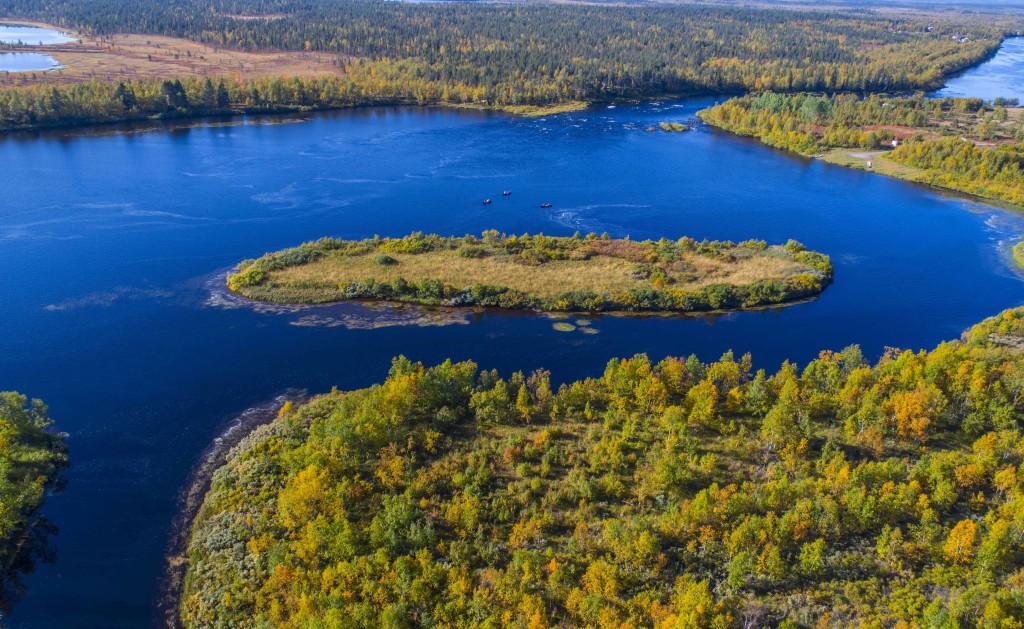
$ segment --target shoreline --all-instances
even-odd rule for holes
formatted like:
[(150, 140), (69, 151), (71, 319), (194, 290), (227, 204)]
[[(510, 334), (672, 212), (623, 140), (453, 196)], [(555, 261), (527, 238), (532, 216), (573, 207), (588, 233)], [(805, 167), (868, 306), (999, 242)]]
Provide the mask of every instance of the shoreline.
[[(1024, 206), (1017, 205), (1000, 198), (986, 196), (947, 186), (939, 185), (916, 177), (917, 173), (909, 173), (913, 168), (888, 159), (887, 154), (891, 151), (882, 151), (870, 157), (873, 163), (873, 168), (868, 168), (863, 164), (868, 158), (859, 159), (851, 153), (859, 149), (836, 148), (817, 156), (798, 154), (808, 159), (815, 159), (824, 163), (887, 177), (894, 179), (924, 186), (933, 190), (954, 193), (967, 199), (994, 205), (1003, 209), (1019, 212), (1024, 212)], [(874, 160), (884, 160), (885, 169), (874, 168)]]
[(704, 310), (639, 310), (559, 311), (524, 308), (505, 308), (497, 306), (463, 305), (452, 305), (388, 299), (355, 298), (324, 302), (278, 302), (255, 299), (227, 289), (235, 297), (246, 301), (251, 308), (262, 306), (292, 306), (312, 308), (326, 308), (346, 304), (358, 305), (369, 309), (375, 306), (397, 306), (471, 313), (521, 314), (525, 316), (538, 316), (550, 318), (579, 316), (596, 317), (637, 318), (701, 318), (709, 316), (715, 317), (748, 312), (760, 312), (779, 309), (812, 302), (819, 298), (824, 291), (772, 304), (761, 304), (747, 307)]
[(170, 528), (165, 553), (163, 574), (160, 579), (154, 609), (154, 625), (177, 629), (181, 627), (179, 611), (185, 576), (188, 568), (187, 547), (193, 523), (209, 490), (213, 475), (226, 461), (231, 450), (257, 429), (274, 421), (281, 406), (287, 402), (302, 403), (309, 398), (308, 392), (300, 389), (287, 389), (281, 393), (234, 416), (225, 421), (217, 434), (204, 449), (190, 471), (176, 498), (178, 509)]
[[(604, 98), (585, 101), (571, 101), (541, 105), (495, 105), (479, 103), (433, 102), (404, 101), (399, 99), (349, 104), (316, 106), (280, 105), (269, 107), (244, 107), (221, 110), (200, 110), (192, 112), (130, 115), (120, 118), (108, 120), (75, 119), (51, 123), (26, 125), (0, 129), (0, 140), (20, 134), (43, 133), (50, 131), (110, 128), (117, 125), (139, 123), (172, 123), (209, 118), (222, 120), (255, 116), (285, 117), (291, 115), (341, 111), (381, 107), (457, 110), (505, 114), (517, 118), (538, 118), (546, 116), (580, 112), (611, 104), (639, 104), (646, 101), (665, 102), (676, 100), (707, 98), (732, 98), (749, 92), (696, 90), (688, 93), (655, 93), (619, 98)], [(927, 89), (931, 91), (942, 88), (943, 83), (937, 87)], [(23, 89), (28, 86), (18, 86), (10, 89)], [(59, 66), (44, 71), (60, 70)]]
[(483, 231), (483, 237), (426, 235), (418, 232), (399, 238), (351, 240), (326, 238), (240, 262), (237, 271), (226, 276), (227, 289), (253, 301), (293, 305), (339, 303), (356, 300), (459, 308), (484, 307), (544, 313), (653, 312), (666, 313), (698, 313), (723, 310), (738, 311), (758, 306), (778, 305), (820, 294), (834, 281), (834, 268), (829, 257), (792, 240), (783, 245), (768, 245), (765, 241), (723, 242), (698, 242), (691, 238), (634, 241), (593, 234), (584, 237), (510, 236), (493, 231)]
[[(874, 149), (868, 150), (848, 147), (832, 148), (820, 153), (806, 153), (766, 143), (757, 133), (744, 133), (716, 125), (703, 119), (697, 111), (697, 118), (708, 127), (735, 137), (748, 139), (766, 148), (794, 156), (810, 162), (816, 161), (844, 168), (882, 176), (912, 184), (919, 185), (938, 192), (950, 193), (968, 200), (982, 203), (1006, 210), (1024, 214), (1024, 205), (1017, 205), (1001, 198), (986, 196), (955, 188), (941, 185), (915, 177), (921, 170), (890, 160), (885, 156), (891, 151)], [(866, 168), (866, 161), (872, 161), (874, 167)], [(877, 168), (880, 163), (886, 168)], [(858, 157), (858, 153), (865, 154)]]
[[(208, 303), (211, 307), (244, 308), (260, 314), (297, 315), (308, 313), (298, 320), (320, 321), (320, 314), (327, 327), (344, 327), (351, 330), (370, 330), (388, 327), (436, 325), (462, 325), (470, 323), (471, 317), (484, 315), (538, 317), (555, 321), (580, 316), (599, 320), (605, 317), (619, 319), (665, 319), (672, 318), (713, 320), (738, 314), (775, 311), (816, 301), (824, 292), (777, 304), (769, 304), (738, 309), (725, 309), (701, 311), (603, 311), (588, 313), (547, 311), (480, 306), (448, 306), (384, 300), (353, 299), (322, 303), (287, 303), (256, 300), (232, 291), (226, 284), (226, 275), (237, 271), (237, 266), (213, 275), (208, 283), (211, 298), (215, 300), (229, 298), (231, 302)], [(332, 309), (353, 305), (366, 313), (344, 313), (345, 319), (338, 319)], [(396, 313), (415, 312), (416, 316), (398, 318)], [(448, 318), (455, 313), (461, 316)], [(357, 323), (365, 321), (365, 326)], [(382, 314), (385, 309), (390, 311)]]
[[(709, 89), (696, 89), (683, 92), (656, 92), (617, 97), (597, 97), (586, 100), (571, 100), (546, 104), (502, 105), (477, 102), (420, 101), (404, 99), (388, 99), (347, 104), (246, 106), (153, 114), (130, 114), (111, 120), (71, 119), (48, 123), (36, 123), (0, 129), (0, 140), (9, 135), (65, 129), (101, 128), (120, 124), (142, 122), (158, 123), (207, 118), (229, 118), (261, 115), (278, 116), (374, 107), (435, 107), (449, 109), (504, 113), (516, 117), (531, 118), (577, 112), (608, 104), (640, 102), (647, 100), (664, 101), (692, 98), (729, 98), (750, 93), (754, 90), (723, 89), (718, 91)], [(891, 93), (921, 92), (932, 93), (941, 89), (951, 80), (992, 60), (1008, 39), (1024, 35), (1008, 34), (984, 56), (926, 85), (895, 91)], [(82, 43), (87, 35), (70, 28), (15, 18), (0, 17), (0, 22), (55, 30), (76, 39), (76, 44)], [(60, 70), (65, 64), (50, 49), (66, 44), (55, 45), (10, 47), (10, 51), (15, 52), (27, 48), (39, 49), (40, 54), (49, 54), (57, 60), (58, 66), (38, 72)], [(33, 83), (0, 89), (26, 89), (38, 84)], [(289, 75), (269, 74), (262, 78), (289, 78)], [(856, 94), (861, 92), (838, 91), (833, 94)], [(15, 72), (9, 74), (28, 74), (32, 72)], [(177, 78), (169, 74), (166, 79)]]

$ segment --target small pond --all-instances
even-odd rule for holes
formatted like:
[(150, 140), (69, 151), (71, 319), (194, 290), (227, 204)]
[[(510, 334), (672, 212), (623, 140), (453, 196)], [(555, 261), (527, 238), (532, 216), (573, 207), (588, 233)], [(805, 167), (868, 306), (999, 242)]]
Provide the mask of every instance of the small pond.
[(61, 65), (57, 59), (49, 55), (37, 53), (4, 52), (0, 54), (0, 71), (5, 72), (23, 72), (44, 71), (58, 68)]
[(66, 33), (57, 30), (32, 26), (12, 24), (0, 24), (0, 44), (14, 44), (30, 46), (43, 45), (54, 45), (78, 41)]

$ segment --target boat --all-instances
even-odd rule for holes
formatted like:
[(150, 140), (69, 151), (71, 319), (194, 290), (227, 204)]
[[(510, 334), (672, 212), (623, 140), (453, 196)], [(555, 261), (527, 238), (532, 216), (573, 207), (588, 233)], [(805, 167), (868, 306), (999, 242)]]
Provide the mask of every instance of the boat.
[(551, 203), (543, 203), (539, 206), (543, 209), (545, 209), (553, 207)]
[(511, 191), (507, 190), (506, 190), (502, 192), (502, 194), (505, 198), (506, 197), (510, 196), (512, 194)]
[(490, 204), (492, 202), (490, 198), (483, 200), (483, 204), (486, 205)]

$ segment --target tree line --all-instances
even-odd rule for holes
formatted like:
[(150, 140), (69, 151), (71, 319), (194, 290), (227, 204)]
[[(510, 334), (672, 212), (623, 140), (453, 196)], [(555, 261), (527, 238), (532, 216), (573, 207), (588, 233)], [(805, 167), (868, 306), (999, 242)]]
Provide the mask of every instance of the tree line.
[(23, 591), (22, 577), (32, 570), (34, 562), (39, 558), (47, 556), (47, 539), (52, 527), (38, 514), (46, 492), (57, 482), (59, 473), (67, 464), (67, 453), (62, 439), (49, 431), (52, 423), (45, 405), (39, 400), (30, 400), (15, 392), (0, 392), (0, 617), (7, 612)]
[[(0, 13), (47, 21), (93, 34), (136, 33), (180, 36), (214, 45), (255, 50), (318, 50), (338, 53), (342, 67), (337, 81), (350, 87), (345, 98), (337, 96), (305, 105), (294, 94), (262, 95), (270, 106), (341, 106), (387, 101), (473, 104), (504, 107), (692, 93), (737, 93), (752, 90), (876, 91), (925, 89), (940, 85), (946, 76), (992, 54), (1012, 25), (975, 18), (899, 18), (846, 13), (688, 6), (600, 6), (433, 4), (293, 0), (218, 2), (143, 0), (127, 12), (117, 0), (62, 0), (42, 4), (28, 0), (0, 0)], [(99, 100), (88, 104), (101, 120), (114, 102), (93, 89)], [(231, 96), (233, 108), (252, 108), (249, 97)], [(3, 117), (26, 115), (20, 108)], [(28, 91), (19, 100), (29, 100), (35, 95)]]
[(1006, 107), (1018, 104), (1014, 100), (1001, 98), (989, 103), (977, 98), (930, 99), (921, 95), (899, 98), (877, 95), (861, 98), (851, 95), (834, 95), (762, 93), (721, 103), (698, 114), (705, 122), (740, 134), (754, 136), (769, 145), (810, 155), (836, 148), (885, 149), (886, 153), (875, 160), (885, 159), (917, 169), (906, 178), (1024, 206), (1024, 120), (1018, 109), (1012, 117)]

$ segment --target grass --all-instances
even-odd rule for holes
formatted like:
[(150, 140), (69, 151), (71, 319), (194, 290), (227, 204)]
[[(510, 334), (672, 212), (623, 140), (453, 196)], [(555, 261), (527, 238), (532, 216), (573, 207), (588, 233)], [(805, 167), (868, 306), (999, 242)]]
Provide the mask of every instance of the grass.
[(438, 105), (460, 109), (465, 109), (487, 111), (502, 111), (517, 116), (538, 118), (553, 115), (582, 111), (590, 107), (590, 103), (583, 101), (574, 101), (544, 105), (493, 105), (482, 103), (459, 103), (455, 102), (443, 103), (437, 103)]
[(690, 129), (684, 124), (676, 122), (663, 122), (665, 121), (659, 123), (659, 127), (662, 131), (671, 132), (684, 132)]
[[(255, 78), (269, 76), (294, 76), (309, 77), (339, 73), (337, 56), (323, 52), (301, 51), (250, 52), (222, 47), (216, 47), (180, 38), (134, 34), (114, 34), (100, 37), (69, 31), (79, 42), (55, 45), (32, 46), (30, 51), (48, 54), (56, 58), (64, 67), (58, 70), (44, 72), (0, 73), (0, 86), (83, 82), (94, 80), (109, 82), (144, 79), (195, 76)], [(68, 30), (40, 23), (25, 24), (66, 31)]]
[(1024, 241), (1015, 244), (1012, 249), (1012, 256), (1015, 263), (1022, 269), (1024, 269)]
[(582, 111), (591, 105), (589, 103), (581, 101), (567, 101), (567, 102), (541, 106), (529, 105), (512, 105), (501, 107), (501, 110), (517, 115), (527, 117), (541, 117), (552, 115)]
[[(842, 148), (835, 148), (819, 155), (818, 159), (828, 163), (875, 173), (902, 180), (925, 184), (946, 190), (968, 195), (1020, 211), (1024, 207), (1010, 201), (992, 188), (983, 189), (958, 186), (929, 177), (929, 171), (896, 162), (886, 156), (889, 151), (870, 151)], [(870, 160), (871, 168), (866, 166)]]
[[(920, 181), (923, 170), (890, 160), (885, 155), (887, 151), (869, 151), (846, 149), (829, 150), (818, 158), (823, 161), (834, 164), (874, 172), (896, 178), (912, 181)], [(867, 168), (867, 162), (871, 162), (871, 167)]]
[[(411, 283), (427, 279), (437, 279), (456, 287), (482, 284), (500, 286), (546, 298), (554, 298), (567, 291), (592, 291), (601, 292), (624, 291), (649, 283), (646, 279), (636, 280), (630, 275), (637, 265), (621, 257), (599, 255), (583, 260), (554, 260), (535, 266), (519, 263), (513, 256), (491, 256), (483, 258), (463, 258), (455, 251), (447, 250), (419, 254), (397, 253), (389, 254), (397, 263), (382, 266), (370, 255), (329, 255), (309, 264), (287, 268), (271, 274), (270, 281), (290, 285), (300, 285), (307, 282), (353, 283), (372, 278), (377, 282), (391, 282), (400, 277)], [(693, 254), (667, 267), (671, 279), (682, 288), (696, 288), (715, 283), (738, 285), (787, 276), (800, 272), (806, 268), (791, 260), (769, 256), (751, 256), (730, 261), (705, 258)]]
[(359, 298), (455, 305), (478, 305), (558, 311), (637, 310), (708, 310), (780, 303), (818, 293), (831, 281), (832, 266), (827, 257), (804, 249), (798, 242), (776, 247), (757, 241), (742, 243), (699, 242), (689, 239), (635, 242), (594, 236), (566, 238), (526, 235), (509, 237), (486, 231), (483, 237), (447, 238), (414, 234), (402, 239), (377, 239), (361, 241), (324, 240), (241, 263), (238, 272), (228, 277), (228, 287), (246, 297), (282, 303), (320, 303)]

